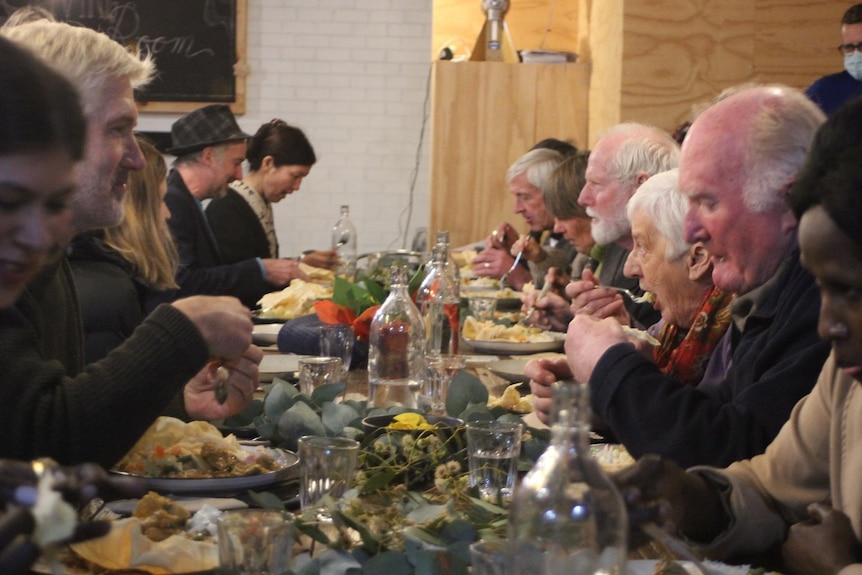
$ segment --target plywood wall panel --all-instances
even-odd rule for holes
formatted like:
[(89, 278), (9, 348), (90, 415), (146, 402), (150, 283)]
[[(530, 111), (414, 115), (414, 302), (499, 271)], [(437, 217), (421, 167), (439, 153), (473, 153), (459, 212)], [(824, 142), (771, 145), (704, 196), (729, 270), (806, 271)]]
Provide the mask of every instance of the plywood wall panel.
[[(579, 3), (584, 0), (510, 0), (510, 6), (505, 19), (516, 50), (534, 50), (542, 48), (549, 50), (577, 51), (578, 41)], [(453, 42), (460, 45), (467, 45), (471, 50), (486, 20), (481, 0), (434, 0), (434, 15), (432, 29), (431, 59), (436, 59), (441, 47)]]
[(513, 202), (505, 184), (505, 173), (510, 164), (540, 139), (554, 137), (581, 142), (586, 141), (586, 97), (589, 73), (588, 66), (580, 64), (565, 65), (509, 64), (481, 62), (436, 62), (433, 70), (431, 153), (431, 205), (429, 226), (432, 231), (448, 229), (453, 246), (485, 238), (501, 221), (509, 221), (519, 229), (526, 231), (522, 218), (513, 213)]

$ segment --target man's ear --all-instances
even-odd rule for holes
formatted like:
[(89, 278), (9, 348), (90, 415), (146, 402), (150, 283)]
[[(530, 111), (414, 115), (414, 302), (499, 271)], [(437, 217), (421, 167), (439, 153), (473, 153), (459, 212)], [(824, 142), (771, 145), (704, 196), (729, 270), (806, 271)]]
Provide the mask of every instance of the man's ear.
[(712, 265), (710, 261), (710, 254), (702, 242), (696, 242), (689, 247), (689, 251), (686, 257), (686, 261), (689, 271), (689, 279), (694, 282), (701, 282), (704, 278), (711, 277), (712, 269)]
[(637, 187), (640, 187), (646, 180), (650, 178), (650, 174), (649, 174), (645, 172), (639, 172), (636, 177)]

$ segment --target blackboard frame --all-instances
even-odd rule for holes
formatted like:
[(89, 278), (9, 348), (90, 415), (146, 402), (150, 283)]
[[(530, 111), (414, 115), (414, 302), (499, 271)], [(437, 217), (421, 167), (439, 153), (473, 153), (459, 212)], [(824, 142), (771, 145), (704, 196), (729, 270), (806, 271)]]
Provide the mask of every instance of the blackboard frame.
[[(246, 53), (247, 31), (247, 0), (205, 0), (199, 30), (189, 26), (189, 34), (195, 31), (205, 34), (213, 33), (220, 40), (219, 34), (227, 39), (233, 33), (235, 41), (235, 62), (230, 64), (231, 51), (222, 49), (212, 62), (218, 65), (219, 73), (194, 84), (195, 90), (190, 92), (186, 86), (170, 86), (173, 90), (152, 94), (159, 87), (154, 84), (150, 87), (150, 95), (145, 91), (136, 95), (136, 102), (141, 113), (186, 113), (205, 105), (215, 103), (228, 104), (235, 114), (245, 114), (246, 100), (246, 78), (248, 67)], [(179, 30), (188, 19), (175, 17), (160, 11), (156, 18), (144, 13), (147, 0), (128, 0), (124, 2), (102, 2), (90, 0), (17, 0), (0, 0), (0, 22), (22, 5), (42, 6), (49, 9), (58, 20), (86, 26), (103, 32), (127, 45), (143, 45), (149, 41), (151, 45), (160, 40), (168, 39), (182, 41), (185, 30)], [(136, 12), (139, 22), (146, 22), (145, 30), (138, 33), (138, 28), (121, 38), (112, 28), (120, 28), (123, 16), (115, 16), (116, 11), (123, 11), (125, 6)], [(223, 12), (217, 13), (220, 19), (213, 25), (209, 1)], [(182, 10), (182, 0), (176, 0), (161, 6)], [(181, 59), (186, 55), (176, 56), (176, 50), (166, 49), (177, 64), (182, 67)], [(87, 13), (83, 18), (75, 19), (65, 16), (74, 12), (78, 14)], [(160, 61), (156, 53), (157, 66), (170, 66), (170, 60)], [(191, 69), (183, 78), (192, 77), (198, 69)], [(230, 12), (235, 16), (235, 23), (229, 20)], [(215, 88), (201, 88), (203, 84), (219, 87)], [(177, 68), (169, 68), (175, 73)], [(174, 73), (173, 77), (181, 77)]]

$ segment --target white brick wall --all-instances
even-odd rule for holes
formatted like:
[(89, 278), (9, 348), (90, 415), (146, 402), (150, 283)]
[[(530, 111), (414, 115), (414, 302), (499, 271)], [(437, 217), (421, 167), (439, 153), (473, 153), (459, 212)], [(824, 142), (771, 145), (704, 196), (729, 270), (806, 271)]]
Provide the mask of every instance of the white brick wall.
[[(410, 206), (410, 188), (421, 131), (429, 70), (432, 3), (428, 0), (248, 0), (248, 65), (246, 113), (237, 119), (244, 130), (253, 134), (259, 125), (276, 117), (302, 128), (314, 147), (319, 160), (299, 191), (275, 206), (276, 225), (283, 256), (312, 248), (327, 249), (331, 243), (330, 230), (338, 216), (341, 203), (349, 204), (358, 231), (360, 252), (409, 247), (416, 229), (427, 225), (429, 215), (428, 176), (428, 126), (422, 149), (409, 230), (404, 231)], [(142, 114), (138, 128), (148, 131), (167, 131), (178, 115)]]

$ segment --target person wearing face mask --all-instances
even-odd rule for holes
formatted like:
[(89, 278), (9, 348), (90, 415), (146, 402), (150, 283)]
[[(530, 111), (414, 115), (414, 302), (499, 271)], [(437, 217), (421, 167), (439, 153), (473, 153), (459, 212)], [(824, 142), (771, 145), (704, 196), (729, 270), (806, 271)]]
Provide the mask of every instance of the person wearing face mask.
[(842, 104), (855, 96), (862, 95), (862, 3), (851, 6), (844, 14), (841, 20), (841, 36), (842, 42), (838, 49), (843, 55), (844, 61), (844, 71), (822, 77), (814, 82), (806, 91), (806, 95), (820, 107), (826, 115), (830, 115), (838, 109)]

